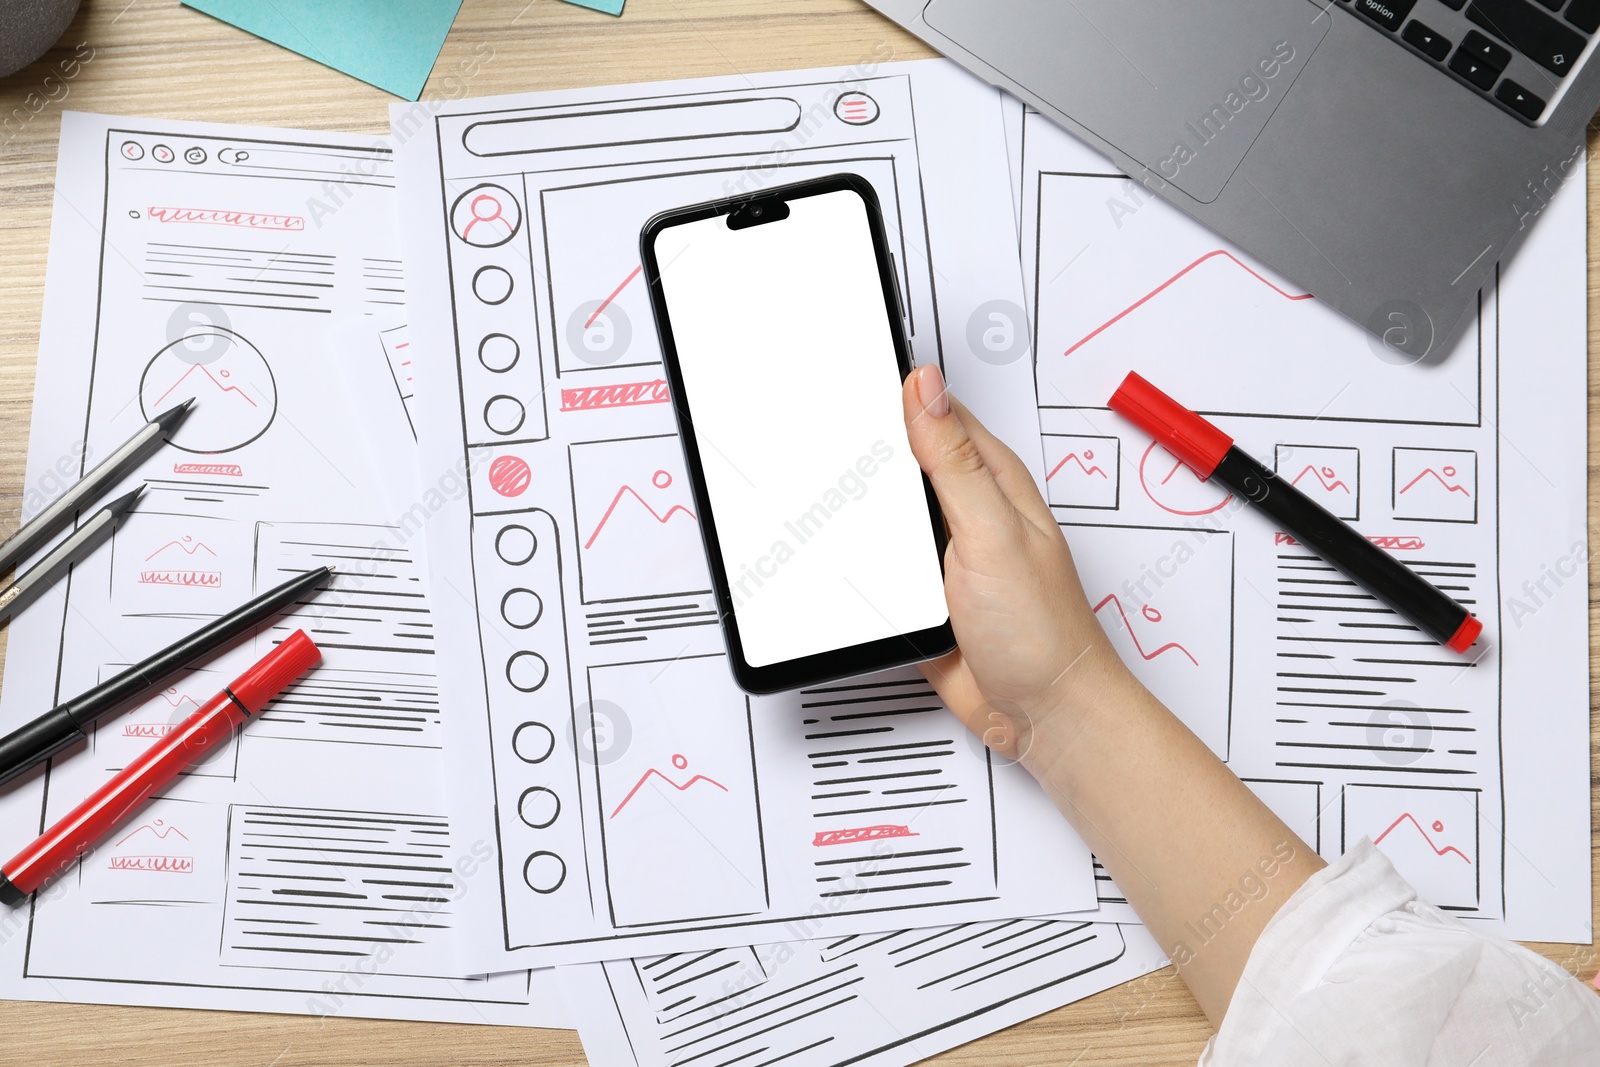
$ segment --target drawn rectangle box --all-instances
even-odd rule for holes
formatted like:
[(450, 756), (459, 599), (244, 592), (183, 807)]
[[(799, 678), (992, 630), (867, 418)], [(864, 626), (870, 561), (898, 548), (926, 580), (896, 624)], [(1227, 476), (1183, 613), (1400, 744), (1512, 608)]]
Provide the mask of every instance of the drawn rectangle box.
[(1482, 900), (1480, 790), (1474, 788), (1353, 784), (1343, 787), (1341, 852), (1348, 849), (1364, 837), (1370, 838), (1422, 897), (1446, 911), (1470, 912), (1480, 908)]
[(1478, 511), (1477, 453), (1471, 450), (1406, 448), (1395, 447), (1392, 454), (1392, 507), (1394, 518), (1469, 524), (1477, 522)]
[(1315, 852), (1320, 852), (1322, 839), (1321, 820), (1322, 809), (1321, 798), (1322, 783), (1308, 780), (1277, 780), (1245, 778), (1244, 783)]
[(771, 906), (748, 699), (735, 685), (723, 656), (697, 656), (589, 668), (590, 707), (607, 707), (627, 726), (628, 743), (614, 745), (608, 758), (596, 761), (600, 831), (611, 920), (618, 928), (719, 919), (759, 913)]
[[(107, 772), (118, 772), (161, 740), (231, 681), (230, 675), (215, 670), (184, 668), (171, 677), (168, 684), (127, 712), (97, 721), (91, 733), (94, 754)], [(236, 780), (241, 734), (234, 734), (203, 759), (180, 771), (179, 775)], [(101, 669), (101, 682), (125, 669), (126, 665), (113, 664)]]
[(1114, 436), (1046, 434), (1042, 435), (1046, 475), (1047, 500), (1051, 506), (1112, 510), (1120, 507), (1120, 439)]
[(1353, 447), (1307, 445), (1281, 443), (1275, 446), (1275, 473), (1340, 519), (1352, 521), (1360, 520), (1360, 449)]

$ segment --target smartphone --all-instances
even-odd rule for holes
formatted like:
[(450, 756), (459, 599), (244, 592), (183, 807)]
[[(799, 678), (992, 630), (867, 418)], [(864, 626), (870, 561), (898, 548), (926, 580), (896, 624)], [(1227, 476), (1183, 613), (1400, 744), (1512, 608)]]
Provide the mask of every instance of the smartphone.
[(935, 495), (910, 450), (901, 401), (901, 384), (912, 368), (898, 279), (874, 189), (859, 175), (841, 174), (659, 214), (642, 229), (641, 249), (668, 380), (734, 676), (746, 692), (768, 693), (911, 663), (946, 653), (955, 646), (943, 589), (944, 522)]

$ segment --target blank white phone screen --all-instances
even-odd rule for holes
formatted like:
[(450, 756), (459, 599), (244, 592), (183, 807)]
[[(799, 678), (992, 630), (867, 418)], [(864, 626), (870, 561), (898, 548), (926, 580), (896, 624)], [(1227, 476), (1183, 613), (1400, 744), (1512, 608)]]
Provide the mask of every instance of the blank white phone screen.
[(848, 189), (791, 200), (789, 218), (734, 231), (724, 216), (670, 227), (655, 238), (657, 264), (747, 663), (759, 667), (942, 625), (947, 619), (940, 566), (919, 468), (911, 453), (902, 414), (901, 387), (865, 203)]

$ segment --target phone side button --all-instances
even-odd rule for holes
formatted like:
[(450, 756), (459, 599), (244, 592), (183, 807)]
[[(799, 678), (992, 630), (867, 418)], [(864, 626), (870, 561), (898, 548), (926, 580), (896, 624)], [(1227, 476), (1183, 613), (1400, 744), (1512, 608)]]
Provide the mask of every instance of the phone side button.
[(898, 265), (894, 254), (890, 252), (891, 270), (891, 278), (896, 306), (902, 319), (909, 321), (902, 293), (900, 277), (898, 270)]

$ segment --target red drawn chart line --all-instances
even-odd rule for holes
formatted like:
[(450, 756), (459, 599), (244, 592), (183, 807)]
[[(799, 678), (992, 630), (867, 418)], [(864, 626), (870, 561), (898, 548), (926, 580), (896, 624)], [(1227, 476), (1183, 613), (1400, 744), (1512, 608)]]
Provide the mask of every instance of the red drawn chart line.
[(1330, 492), (1336, 489), (1344, 490), (1347, 494), (1351, 491), (1346, 484), (1335, 476), (1329, 475), (1334, 479), (1330, 482), (1314, 465), (1308, 465), (1291, 481), (1291, 485), (1298, 486), (1299, 482), (1309, 473), (1313, 475), (1326, 491)]
[(224, 385), (211, 375), (203, 364), (195, 364), (178, 379), (155, 403), (158, 407), (193, 373), (197, 370), (201, 371), (221, 392), (233, 392), (237, 394), (253, 407), (259, 406), (238, 386)]
[(1099, 465), (1086, 466), (1081, 458), (1075, 453), (1070, 452), (1047, 474), (1046, 481), (1051, 480), (1070, 461), (1075, 461), (1079, 467), (1087, 475), (1097, 475), (1103, 478), (1109, 477)]
[(1458, 856), (1470, 865), (1472, 861), (1465, 854), (1455, 847), (1447, 845), (1442, 849), (1436, 846), (1425, 830), (1409, 812), (1403, 814), (1392, 823), (1374, 840), (1374, 844), (1381, 843), (1390, 833), (1404, 822), (1409, 821), (1436, 855), (1441, 856), (1452, 853)]
[(584, 330), (589, 329), (604, 311), (622, 292), (632, 281), (642, 273), (642, 264), (633, 270), (627, 277), (596, 309), (585, 323)]
[(1289, 301), (1312, 300), (1312, 293), (1295, 294), (1285, 291), (1251, 268), (1227, 251), (1219, 249), (1206, 254), (1185, 267), (1162, 284), (1110, 319), (1067, 349), (1063, 355), (1069, 355), (1124, 318), (1144, 305), (1205, 262), (1219, 256), (1227, 258), (1258, 281)]
[(727, 792), (727, 787), (715, 780), (704, 775), (696, 774), (681, 786), (656, 768), (649, 768), (612, 812), (610, 817), (615, 818), (652, 777), (658, 778), (680, 792), (685, 792), (698, 782), (705, 782)]
[(1124, 626), (1142, 658), (1149, 662), (1169, 650), (1178, 650), (1197, 667), (1199, 663), (1184, 646), (1176, 642), (1170, 642), (1157, 648), (1149, 653), (1145, 652), (1116, 594), (1109, 594), (1093, 607), (1095, 615), (1108, 604), (1112, 604), (1121, 618)]
[(609, 519), (625, 495), (632, 495), (650, 514), (659, 523), (664, 525), (677, 513), (682, 513), (692, 519), (696, 519), (695, 515), (682, 505), (673, 505), (664, 515), (656, 512), (631, 486), (623, 485), (616, 494), (589, 538), (584, 545), (585, 550), (590, 548), (601, 533)]
[(1426, 468), (1411, 481), (1398, 491), (1403, 494), (1408, 491), (1427, 476), (1433, 476), (1443, 488), (1452, 493), (1460, 493), (1470, 497), (1471, 495), (1463, 486), (1449, 483), (1435, 471), (1431, 468)]

